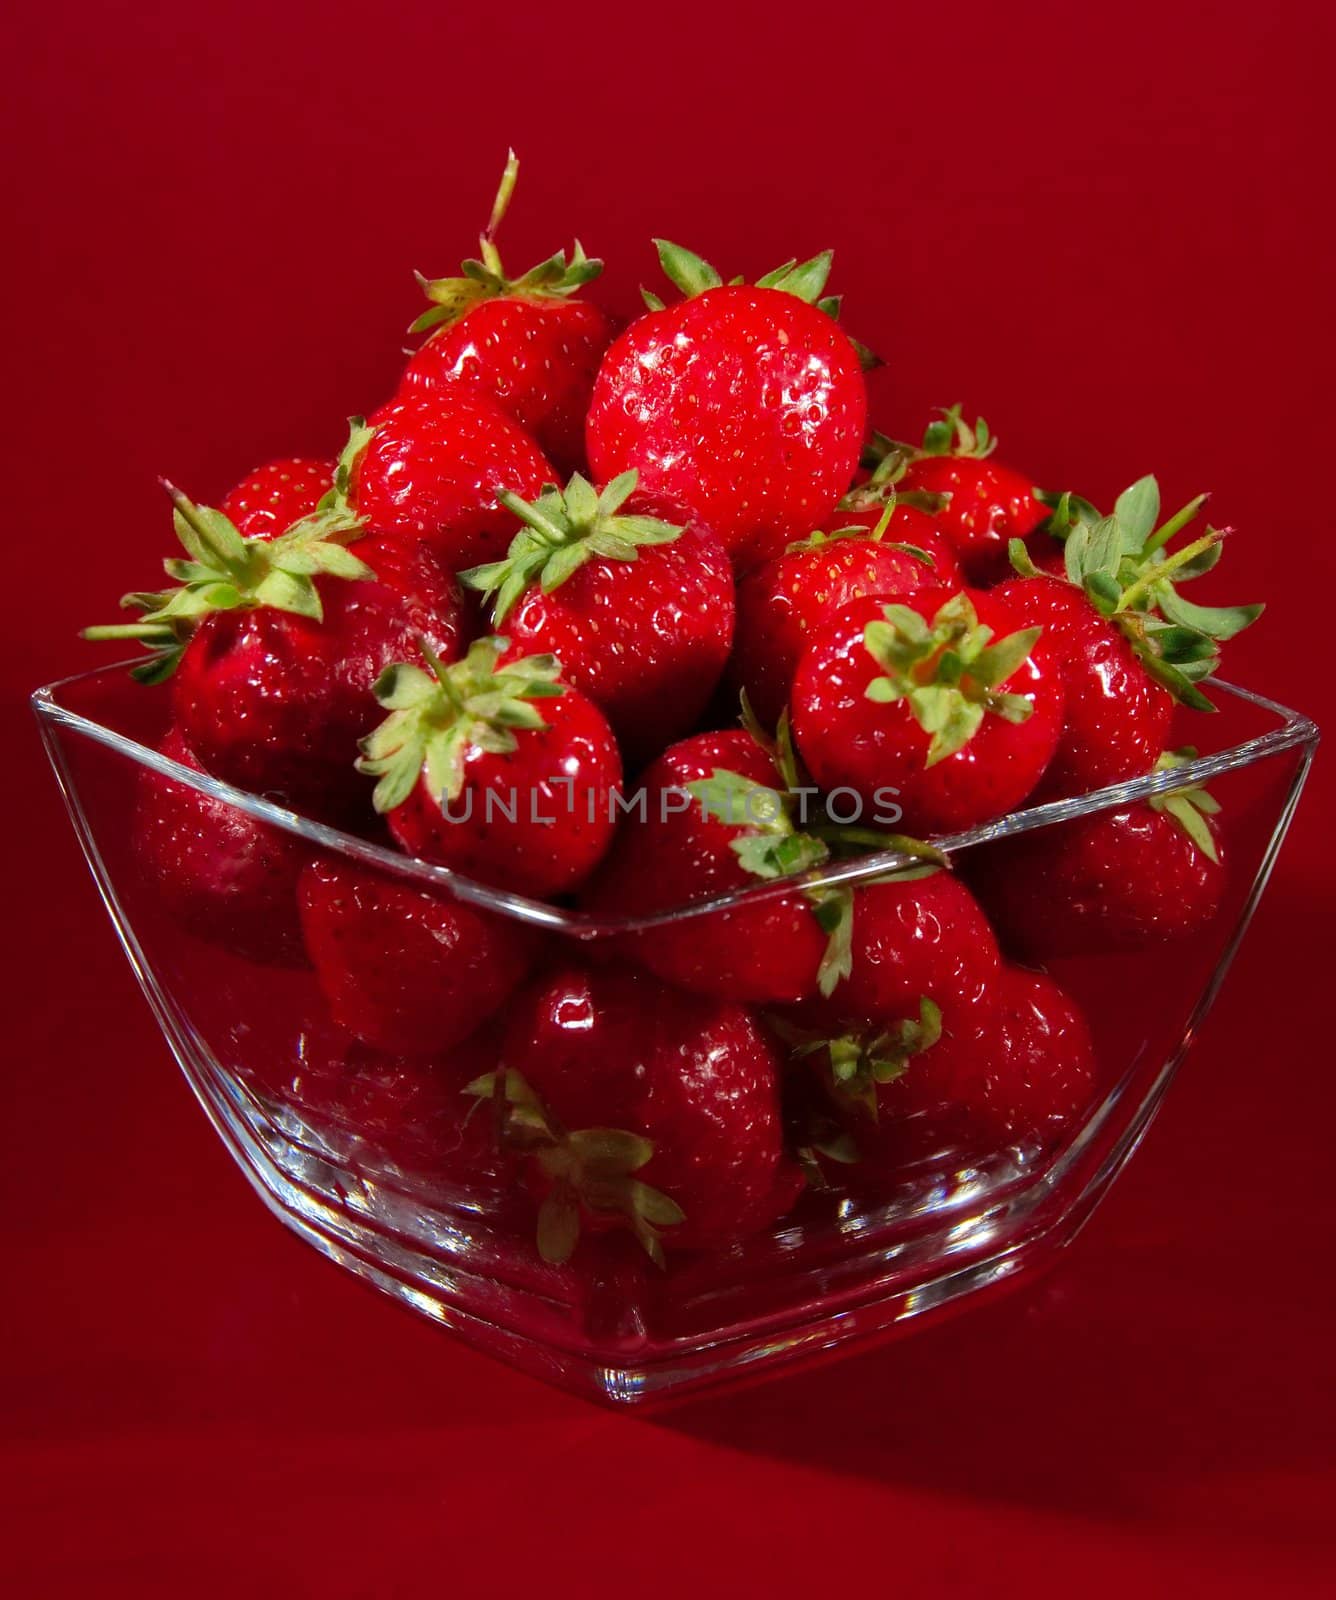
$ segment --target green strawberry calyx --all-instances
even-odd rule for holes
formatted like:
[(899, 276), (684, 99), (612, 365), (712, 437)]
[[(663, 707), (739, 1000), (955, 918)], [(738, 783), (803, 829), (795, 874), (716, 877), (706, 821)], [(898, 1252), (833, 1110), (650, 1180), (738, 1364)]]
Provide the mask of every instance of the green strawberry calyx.
[(346, 503), (347, 461), (361, 451), (372, 432), (356, 417), (332, 487), (315, 512), (303, 517), (275, 538), (244, 537), (223, 511), (194, 504), (176, 485), (160, 480), (173, 505), (173, 526), (187, 558), (169, 558), (162, 564), (173, 585), (158, 591), (135, 591), (122, 596), (121, 607), (142, 613), (135, 623), (94, 626), (83, 630), (82, 637), (91, 640), (133, 639), (148, 646), (151, 653), (131, 670), (137, 681), (156, 684), (171, 676), (198, 625), (212, 613), (268, 607), (321, 622), (324, 612), (316, 577), (373, 580), (376, 573), (347, 548), (364, 534), (364, 523)]
[(662, 1268), (665, 1264), (661, 1230), (684, 1222), (684, 1212), (670, 1196), (635, 1175), (651, 1161), (656, 1145), (643, 1135), (622, 1129), (592, 1128), (569, 1131), (560, 1126), (519, 1071), (507, 1068), (483, 1075), (468, 1084), (463, 1092), (493, 1106), (499, 1146), (532, 1156), (550, 1186), (539, 1208), (537, 1242), (540, 1257), (551, 1264), (563, 1264), (571, 1258), (578, 1242), (583, 1212), (627, 1226), (654, 1262)]
[(535, 701), (565, 694), (559, 661), (552, 655), (537, 655), (499, 664), (510, 641), (495, 635), (473, 642), (463, 660), (446, 665), (423, 640), (418, 642), (428, 670), (406, 661), (388, 665), (372, 687), (375, 697), (390, 714), (361, 743), (362, 755), (356, 763), (358, 771), (378, 779), (372, 800), (377, 813), (391, 812), (406, 800), (421, 779), (434, 802), (443, 809), (464, 790), (466, 757), (475, 750), (505, 756), (518, 748), (518, 733), (547, 728)]
[[(817, 529), (802, 539), (787, 545), (785, 554), (803, 553), (825, 548), (834, 543), (851, 541), (877, 544), (909, 555), (930, 567), (935, 567), (934, 559), (929, 552), (914, 544), (900, 541), (887, 541), (885, 537), (895, 510), (894, 494), (886, 503), (877, 522), (871, 529), (862, 524), (853, 524), (828, 530)], [(857, 509), (842, 505), (836, 509)]]
[(551, 593), (592, 557), (618, 561), (636, 561), (642, 548), (672, 543), (685, 529), (650, 516), (622, 514), (622, 507), (637, 487), (638, 473), (634, 468), (614, 478), (599, 492), (579, 473), (574, 474), (564, 490), (550, 484), (531, 504), (509, 491), (500, 492), (496, 499), (523, 523), (502, 560), (461, 571), (459, 580), (492, 601), (494, 622), (500, 626), (529, 587), (537, 582), (544, 593)]
[[(843, 296), (825, 294), (833, 259), (833, 251), (827, 250), (802, 262), (793, 258), (755, 280), (755, 287), (775, 289), (790, 294), (839, 321)], [(740, 276), (725, 280), (711, 264), (692, 251), (665, 239), (654, 239), (663, 274), (688, 300), (715, 288), (745, 286), (746, 280)], [(882, 360), (866, 346), (849, 337), (864, 371), (883, 365)], [(642, 286), (641, 297), (650, 311), (664, 311), (665, 303), (661, 297)]]
[(908, 605), (886, 603), (882, 619), (867, 623), (863, 636), (864, 647), (884, 672), (867, 686), (866, 698), (881, 704), (903, 704), (931, 739), (926, 764), (929, 768), (964, 748), (990, 713), (1018, 725), (1032, 715), (1033, 703), (1027, 696), (1005, 692), (1000, 688), (1028, 658), (1043, 629), (1034, 626), (994, 640), (992, 628), (980, 623), (970, 597), (963, 592), (949, 599), (928, 622)]
[(578, 239), (568, 254), (560, 251), (516, 278), (507, 278), (495, 240), (515, 189), (520, 165), (512, 148), (508, 156), (488, 224), (479, 237), (479, 258), (470, 258), (461, 263), (461, 276), (430, 279), (418, 272), (414, 276), (431, 305), (410, 325), (409, 333), (426, 332), (456, 321), (482, 300), (504, 296), (520, 298), (557, 299), (570, 297), (602, 273), (603, 261), (587, 257)]
[[(1212, 570), (1220, 560), (1224, 540), (1230, 530), (1211, 527), (1171, 551), (1168, 546), (1196, 519), (1208, 496), (1200, 494), (1163, 522), (1157, 478), (1147, 474), (1120, 494), (1110, 515), (1102, 517), (1090, 503), (1070, 494), (1044, 499), (1054, 506), (1046, 526), (1063, 543), (1066, 579), (1081, 590), (1094, 608), (1122, 632), (1150, 674), (1186, 706), (1207, 712), (1217, 709), (1197, 684), (1219, 669), (1221, 644), (1251, 625), (1265, 608), (1260, 604), (1220, 607), (1201, 606), (1182, 596), (1179, 586)], [(1022, 542), (1014, 539), (1008, 548), (1014, 569), (1024, 577), (1040, 575)]]
[[(806, 873), (834, 859), (892, 850), (915, 857), (924, 865), (887, 874), (901, 881), (948, 864), (944, 856), (931, 845), (909, 837), (832, 822), (820, 801), (809, 807), (804, 802), (818, 794), (799, 764), (785, 712), (772, 739), (762, 730), (744, 695), (743, 724), (774, 762), (777, 786), (761, 784), (729, 769), (715, 768), (709, 777), (683, 785), (705, 816), (740, 831), (728, 844), (746, 872), (765, 881)], [(818, 988), (826, 997), (851, 973), (854, 890), (850, 885), (816, 886), (804, 891), (827, 942), (818, 972)]]
[[(1148, 803), (1153, 810), (1170, 816), (1194, 844), (1213, 863), (1220, 863), (1215, 837), (1208, 819), (1221, 811), (1221, 805), (1203, 786), (1194, 786), (1166, 791), (1150, 797)], [(1187, 746), (1173, 751), (1166, 751), (1159, 757), (1153, 770), (1157, 772), (1176, 770), (1197, 757), (1196, 747)]]
[(937, 414), (926, 426), (921, 444), (915, 445), (877, 431), (873, 432), (863, 450), (862, 464), (873, 471), (873, 480), (879, 482), (897, 482), (911, 462), (928, 457), (987, 458), (997, 449), (998, 441), (982, 416), (972, 424), (965, 421), (961, 403), (937, 409)]
[(941, 1036), (941, 1010), (928, 996), (921, 996), (916, 1017), (904, 1019), (879, 1030), (866, 1030), (830, 1038), (792, 1033), (790, 1041), (795, 1060), (823, 1054), (829, 1085), (837, 1100), (860, 1106), (875, 1120), (878, 1114), (877, 1088), (905, 1076), (913, 1060), (937, 1044)]

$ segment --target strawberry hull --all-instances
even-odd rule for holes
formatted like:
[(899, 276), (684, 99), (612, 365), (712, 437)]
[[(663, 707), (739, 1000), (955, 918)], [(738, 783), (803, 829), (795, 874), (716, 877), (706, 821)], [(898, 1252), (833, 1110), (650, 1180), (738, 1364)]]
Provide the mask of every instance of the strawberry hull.
[[(940, 840), (950, 865), (933, 871), (894, 852), (852, 860), (797, 857), (802, 887), (736, 873), (738, 833), (715, 821), (689, 833), (675, 862), (656, 849), (619, 870), (626, 835), (577, 906), (498, 889), (316, 821), (203, 773), (166, 735), (173, 690), (138, 688), (113, 668), (40, 691), (34, 707), (73, 821), (115, 924), (173, 1052), (229, 1152), (278, 1217), (345, 1268), (499, 1358), (593, 1398), (638, 1403), (808, 1361), (968, 1301), (1045, 1265), (1076, 1232), (1140, 1139), (1222, 979), (1282, 841), (1318, 736), (1303, 717), (1218, 683), (1209, 750), (1108, 791), (1014, 812)], [(1223, 863), (1178, 943), (1151, 945), (1129, 909), (1111, 953), (1062, 932), (1051, 895), (1064, 874), (1116, 874), (1182, 819), (1181, 795), (1215, 796), (1204, 823)], [(715, 734), (670, 776), (692, 784), (725, 764), (752, 786), (773, 786), (769, 754), (750, 734)], [(824, 947), (837, 890), (851, 894), (850, 971), (832, 971)], [(198, 868), (203, 917), (183, 916), (176, 886), (186, 861)], [(216, 909), (236, 884), (261, 908), (245, 929)], [(168, 792), (177, 821), (134, 824), (149, 797)], [(259, 931), (311, 968), (275, 965)], [(1044, 972), (1021, 967), (1045, 929)], [(755, 985), (750, 996), (728, 993), (730, 969)]]

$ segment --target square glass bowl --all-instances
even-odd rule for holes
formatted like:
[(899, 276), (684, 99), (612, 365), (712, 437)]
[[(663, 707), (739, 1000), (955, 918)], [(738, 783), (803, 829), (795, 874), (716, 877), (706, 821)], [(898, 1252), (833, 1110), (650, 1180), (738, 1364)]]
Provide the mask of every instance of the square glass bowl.
[[(599, 918), (489, 889), (186, 769), (156, 751), (166, 727), (166, 700), (112, 666), (40, 689), (32, 701), (76, 831), (124, 948), (182, 1071), (221, 1139), (270, 1211), (326, 1255), (471, 1343), (535, 1375), (591, 1396), (625, 1404), (703, 1387), (827, 1352), (946, 1308), (1043, 1264), (1072, 1239), (1136, 1147), (1219, 988), (1272, 869), (1319, 738), (1308, 719), (1238, 687), (1218, 683), (1219, 716), (1188, 715), (1182, 733), (1212, 747), (1187, 765), (1085, 796), (1022, 810), (939, 843), (961, 873), (994, 841), (1184, 787), (1209, 783), (1227, 821), (1227, 888), (1219, 913), (1197, 937), (1167, 949), (1051, 961), (1048, 969), (1083, 1006), (1095, 1038), (1099, 1078), (1087, 1109), (1050, 1144), (943, 1145), (920, 1156), (875, 1194), (826, 1174), (826, 1187), (808, 1187), (778, 1222), (725, 1249), (671, 1252), (658, 1267), (626, 1231), (587, 1236), (566, 1265), (547, 1264), (535, 1249), (535, 1199), (487, 1158), (493, 1109), (463, 1093), (496, 1060), (491, 1023), (445, 1056), (389, 1059), (332, 1048), (328, 1006), (312, 971), (280, 938), (282, 915), (260, 928), (181, 922), (136, 842), (136, 812), (145, 783), (165, 783), (212, 801), (224, 863), (233, 821), (254, 818), (283, 858), (333, 857), (531, 927), (541, 963), (623, 959), (630, 935), (667, 920), (692, 920), (792, 890), (792, 879), (641, 920)], [(824, 867), (800, 882), (864, 884), (907, 861), (891, 853)]]

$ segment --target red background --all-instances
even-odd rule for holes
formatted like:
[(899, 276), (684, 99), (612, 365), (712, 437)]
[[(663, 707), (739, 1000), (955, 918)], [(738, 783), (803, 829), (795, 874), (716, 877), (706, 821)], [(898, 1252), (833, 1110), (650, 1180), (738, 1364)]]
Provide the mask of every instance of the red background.
[(1331, 8), (1229, 3), (848, 5), (836, 8), (522, 7), (75, 4), (50, 0), (11, 23), (5, 95), (8, 580), (5, 630), (8, 1055), (4, 1216), (12, 1307), (4, 1332), (4, 1554), (22, 1594), (273, 1592), (395, 1595), (425, 1582), (468, 1595), (579, 1583), (587, 1594), (807, 1593), (825, 1581), (1081, 1594), (1094, 1582), (1297, 1594), (1334, 1577), (1330, 1130), (1336, 1110), (1325, 1003), (1333, 865), (1329, 763), (1321, 763), (1270, 894), (1199, 1046), (1142, 1153), (1056, 1274), (970, 1317), (823, 1371), (649, 1420), (607, 1415), (471, 1354), (328, 1266), (261, 1212), (190, 1101), (113, 942), (37, 751), (20, 693), (87, 660), (73, 632), (151, 576), (168, 535), (156, 471), (208, 498), (267, 455), (336, 446), (345, 415), (383, 397), (416, 299), (408, 268), (449, 270), (485, 213), (507, 141), (526, 159), (506, 254), (523, 265), (577, 233), (612, 262), (606, 290), (622, 306), (654, 268), (647, 236), (665, 233), (748, 275), (833, 243), (850, 326), (889, 358), (874, 387), (878, 422), (900, 432), (955, 398), (986, 414), (1017, 465), (1100, 498), (1153, 467), (1174, 502), (1212, 486), (1214, 519), (1238, 527), (1216, 597), (1270, 599), (1267, 620), (1231, 650), (1230, 673), (1322, 718), (1331, 626)]

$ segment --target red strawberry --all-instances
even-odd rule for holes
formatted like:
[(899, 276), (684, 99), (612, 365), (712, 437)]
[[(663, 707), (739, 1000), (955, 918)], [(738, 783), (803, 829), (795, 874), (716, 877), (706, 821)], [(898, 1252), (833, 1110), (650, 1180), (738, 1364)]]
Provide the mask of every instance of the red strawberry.
[[(1220, 557), (1225, 532), (1208, 526), (1203, 534), (1170, 552), (1170, 542), (1193, 521), (1207, 497), (1202, 494), (1160, 524), (1160, 491), (1155, 477), (1147, 475), (1120, 494), (1111, 515), (1104, 517), (1088, 502), (1067, 493), (1060, 498), (1050, 520), (1050, 531), (1062, 539), (1060, 575), (1091, 611), (1119, 634), (1137, 660), (1118, 650), (1085, 619), (1081, 606), (1043, 587), (1013, 590), (1061, 619), (1056, 645), (1064, 660), (1064, 675), (1076, 690), (1073, 731), (1059, 765), (1058, 793), (1145, 772), (1147, 763), (1128, 766), (1153, 740), (1155, 724), (1168, 716), (1165, 701), (1140, 682), (1139, 673), (1147, 674), (1183, 704), (1202, 711), (1214, 709), (1198, 684), (1218, 669), (1221, 643), (1249, 626), (1264, 609), (1259, 605), (1206, 608), (1181, 596), (1179, 585), (1213, 569)], [(1140, 737), (1110, 729), (1111, 715), (1091, 675), (1116, 676), (1128, 717), (1145, 727)], [(1043, 576), (1022, 540), (1011, 544), (1012, 565), (1025, 579)], [(1111, 758), (1102, 760), (1086, 746), (1106, 738), (1117, 746)], [(1052, 576), (1052, 551), (1043, 553), (1044, 571)]]
[(244, 537), (272, 538), (284, 532), (301, 519), (315, 513), (333, 486), (335, 462), (290, 458), (269, 463), (257, 469), (235, 486), (223, 500), (220, 509)]
[[(673, 746), (641, 776), (644, 809), (629, 814), (585, 903), (597, 912), (638, 917), (716, 897), (820, 864), (830, 854), (827, 843), (807, 832), (801, 806), (790, 793), (797, 781), (751, 731), (737, 729), (697, 735)], [(839, 980), (849, 892), (796, 893), (657, 927), (633, 936), (635, 956), (661, 977), (701, 993), (762, 1004), (797, 1000)]]
[(532, 1183), (541, 1198), (539, 1248), (546, 1260), (566, 1261), (575, 1249), (582, 1226), (630, 1228), (657, 1261), (664, 1250), (721, 1246), (769, 1224), (791, 1198), (792, 1188), (783, 1158), (778, 1056), (751, 1014), (735, 1005), (683, 995), (642, 974), (618, 969), (567, 968), (542, 979), (518, 1004), (505, 1037), (500, 1081), (487, 1077), (474, 1086), (480, 1097), (505, 1097), (508, 1142), (528, 1152)]
[(949, 1155), (975, 1161), (1000, 1145), (1049, 1146), (1068, 1129), (1091, 1102), (1096, 1061), (1089, 1027), (1075, 1002), (1050, 977), (1005, 966), (990, 985), (985, 1003), (956, 1009), (956, 1027), (943, 1033), (938, 1006), (924, 997), (916, 1014), (881, 1028), (870, 1027), (828, 1040), (797, 1037), (797, 1053), (814, 1064), (838, 1121), (835, 1129), (817, 1124), (816, 1149), (836, 1161), (857, 1163), (852, 1181), (880, 1183), (908, 1164)]
[(735, 686), (746, 694), (763, 725), (774, 727), (786, 706), (796, 667), (813, 629), (850, 601), (868, 595), (912, 593), (916, 588), (959, 583), (956, 559), (924, 512), (898, 505), (888, 515), (884, 507), (834, 513), (824, 528), (748, 574), (737, 587), (737, 633), (731, 671)]
[(1044, 643), (1056, 657), (1065, 695), (1062, 732), (1054, 756), (1036, 792), (1036, 800), (1076, 795), (1144, 774), (1151, 769), (1168, 736), (1174, 701), (1168, 690), (1149, 676), (1126, 637), (1096, 610), (1074, 584), (1050, 577), (1011, 580), (989, 592), (1024, 624), (1042, 626)]
[(952, 873), (938, 870), (907, 874), (859, 887), (854, 894), (849, 975), (827, 996), (811, 999), (792, 1014), (805, 1025), (821, 1025), (829, 1036), (846, 1029), (879, 1028), (918, 1017), (925, 997), (939, 1009), (948, 1032), (966, 1028), (965, 1016), (986, 1009), (1001, 961), (992, 928), (974, 896)]
[(458, 1185), (466, 1203), (485, 1198), (490, 1218), (501, 1201), (501, 1191), (515, 1183), (514, 1159), (496, 1148), (490, 1119), (464, 1087), (480, 1074), (493, 1069), (499, 1054), (499, 1028), (487, 1023), (444, 1056), (397, 1054), (374, 1049), (329, 1026), (307, 1024), (287, 1048), (274, 1053), (265, 1066), (281, 1061), (281, 1070), (267, 1072), (257, 1088), (343, 1145), (353, 1166), (375, 1168), (377, 1155), (387, 1157), (395, 1167)]
[(1052, 659), (1039, 641), (1040, 628), (1013, 631), (1013, 615), (986, 593), (930, 589), (892, 601), (865, 598), (847, 605), (815, 632), (797, 670), (792, 695), (794, 731), (800, 751), (819, 785), (826, 791), (849, 790), (870, 804), (888, 790), (897, 794), (905, 825), (916, 833), (964, 829), (1014, 808), (1034, 789), (1056, 747), (1061, 728), (1062, 686)]
[(614, 329), (599, 307), (571, 298), (602, 271), (602, 262), (586, 258), (577, 240), (569, 260), (561, 252), (514, 280), (506, 278), (494, 239), (514, 188), (519, 163), (511, 151), (487, 229), (480, 235), (480, 260), (465, 261), (462, 277), (419, 281), (433, 307), (414, 322), (411, 332), (436, 330), (409, 361), (400, 387), (403, 394), (434, 394), (445, 388), (463, 387), (492, 402), (529, 433), (559, 466), (568, 472), (583, 462), (585, 417), (598, 367)]
[(986, 1076), (978, 1091), (962, 1083), (959, 1090), (992, 1134), (1018, 1143), (1047, 1145), (1063, 1134), (1088, 1107), (1093, 1095), (1096, 1068), (1094, 1047), (1089, 1025), (1075, 1001), (1051, 977), (1014, 966), (1004, 966), (995, 989), (999, 1035), (996, 1053), (987, 1058)]
[(942, 420), (929, 424), (922, 448), (897, 444), (879, 435), (871, 450), (894, 464), (893, 479), (898, 490), (944, 497), (945, 504), (935, 517), (943, 535), (952, 543), (969, 579), (977, 583), (988, 582), (1006, 571), (1009, 540), (1028, 537), (1049, 515), (1049, 507), (1036, 495), (1031, 479), (991, 459), (997, 443), (981, 418), (972, 430), (963, 420), (958, 404), (942, 412)]
[(331, 859), (312, 862), (301, 877), (299, 900), (304, 941), (336, 1024), (373, 1048), (398, 1053), (434, 1054), (454, 1048), (503, 1004), (525, 975), (532, 954), (533, 936), (523, 925), (345, 861)]
[(534, 440), (492, 403), (464, 389), (449, 388), (419, 397), (409, 394), (390, 403), (370, 419), (375, 431), (352, 468), (349, 499), (367, 524), (372, 544), (384, 536), (425, 541), (452, 571), (502, 556), (518, 527), (514, 515), (496, 500), (502, 490), (532, 499), (557, 476)]
[[(261, 822), (232, 805), (146, 767), (140, 773), (134, 831), (135, 856), (165, 909), (188, 930), (241, 956), (258, 962), (299, 965), (304, 959), (296, 902), (296, 883), (308, 852), (296, 836)], [(162, 755), (195, 773), (205, 772), (179, 731), (173, 727), (159, 747)]]
[(360, 770), (379, 778), (373, 803), (406, 851), (499, 888), (540, 896), (565, 892), (587, 877), (607, 849), (614, 827), (613, 804), (620, 788), (621, 769), (613, 734), (599, 709), (582, 694), (558, 682), (561, 666), (552, 655), (501, 660), (508, 641), (495, 637), (475, 641), (463, 660), (449, 667), (427, 650), (428, 670), (401, 662), (387, 669), (374, 688), (389, 716), (364, 742)]
[(550, 488), (531, 506), (508, 494), (502, 500), (525, 524), (504, 560), (461, 573), (461, 582), (494, 597), (493, 625), (505, 628), (515, 654), (551, 652), (561, 660), (564, 679), (600, 705), (632, 758), (655, 753), (697, 721), (727, 661), (733, 631), (734, 593), (731, 565), (722, 545), (700, 524), (664, 521), (657, 507), (632, 497), (637, 475), (631, 471), (597, 493), (580, 474), (573, 476), (565, 492)]
[[(1210, 920), (1219, 908), (1225, 877), (1214, 799), (1200, 786), (1162, 792), (1149, 800), (1032, 831), (975, 851), (971, 875), (1005, 938), (1020, 952), (1039, 960), (1069, 955), (1141, 948), (1192, 936)], [(1186, 751), (1163, 755), (1156, 770), (1174, 770), (1196, 752)]]
[(829, 254), (767, 276), (756, 286), (722, 285), (718, 274), (690, 253), (660, 241), (660, 257), (669, 276), (690, 298), (635, 321), (610, 347), (595, 384), (587, 435), (590, 465), (602, 482), (635, 467), (642, 487), (706, 521), (743, 565), (768, 558), (821, 523), (849, 484), (858, 459), (866, 418), (866, 389), (857, 352), (826, 311), (814, 305), (829, 271)]
[(345, 548), (362, 534), (362, 524), (340, 503), (301, 521), (277, 539), (243, 539), (222, 512), (196, 506), (173, 488), (176, 529), (191, 559), (165, 563), (178, 588), (125, 598), (146, 613), (140, 623), (88, 630), (89, 638), (137, 636), (157, 650), (135, 675), (155, 681), (174, 673), (173, 702), (181, 734), (207, 770), (221, 779), (335, 821), (356, 815), (366, 794), (354, 771), (358, 741), (375, 723), (371, 687), (385, 667), (411, 650), (421, 636), (443, 657), (455, 654), (461, 629), (459, 590), (431, 552), (405, 549), (388, 540), (366, 551), (372, 566)]

